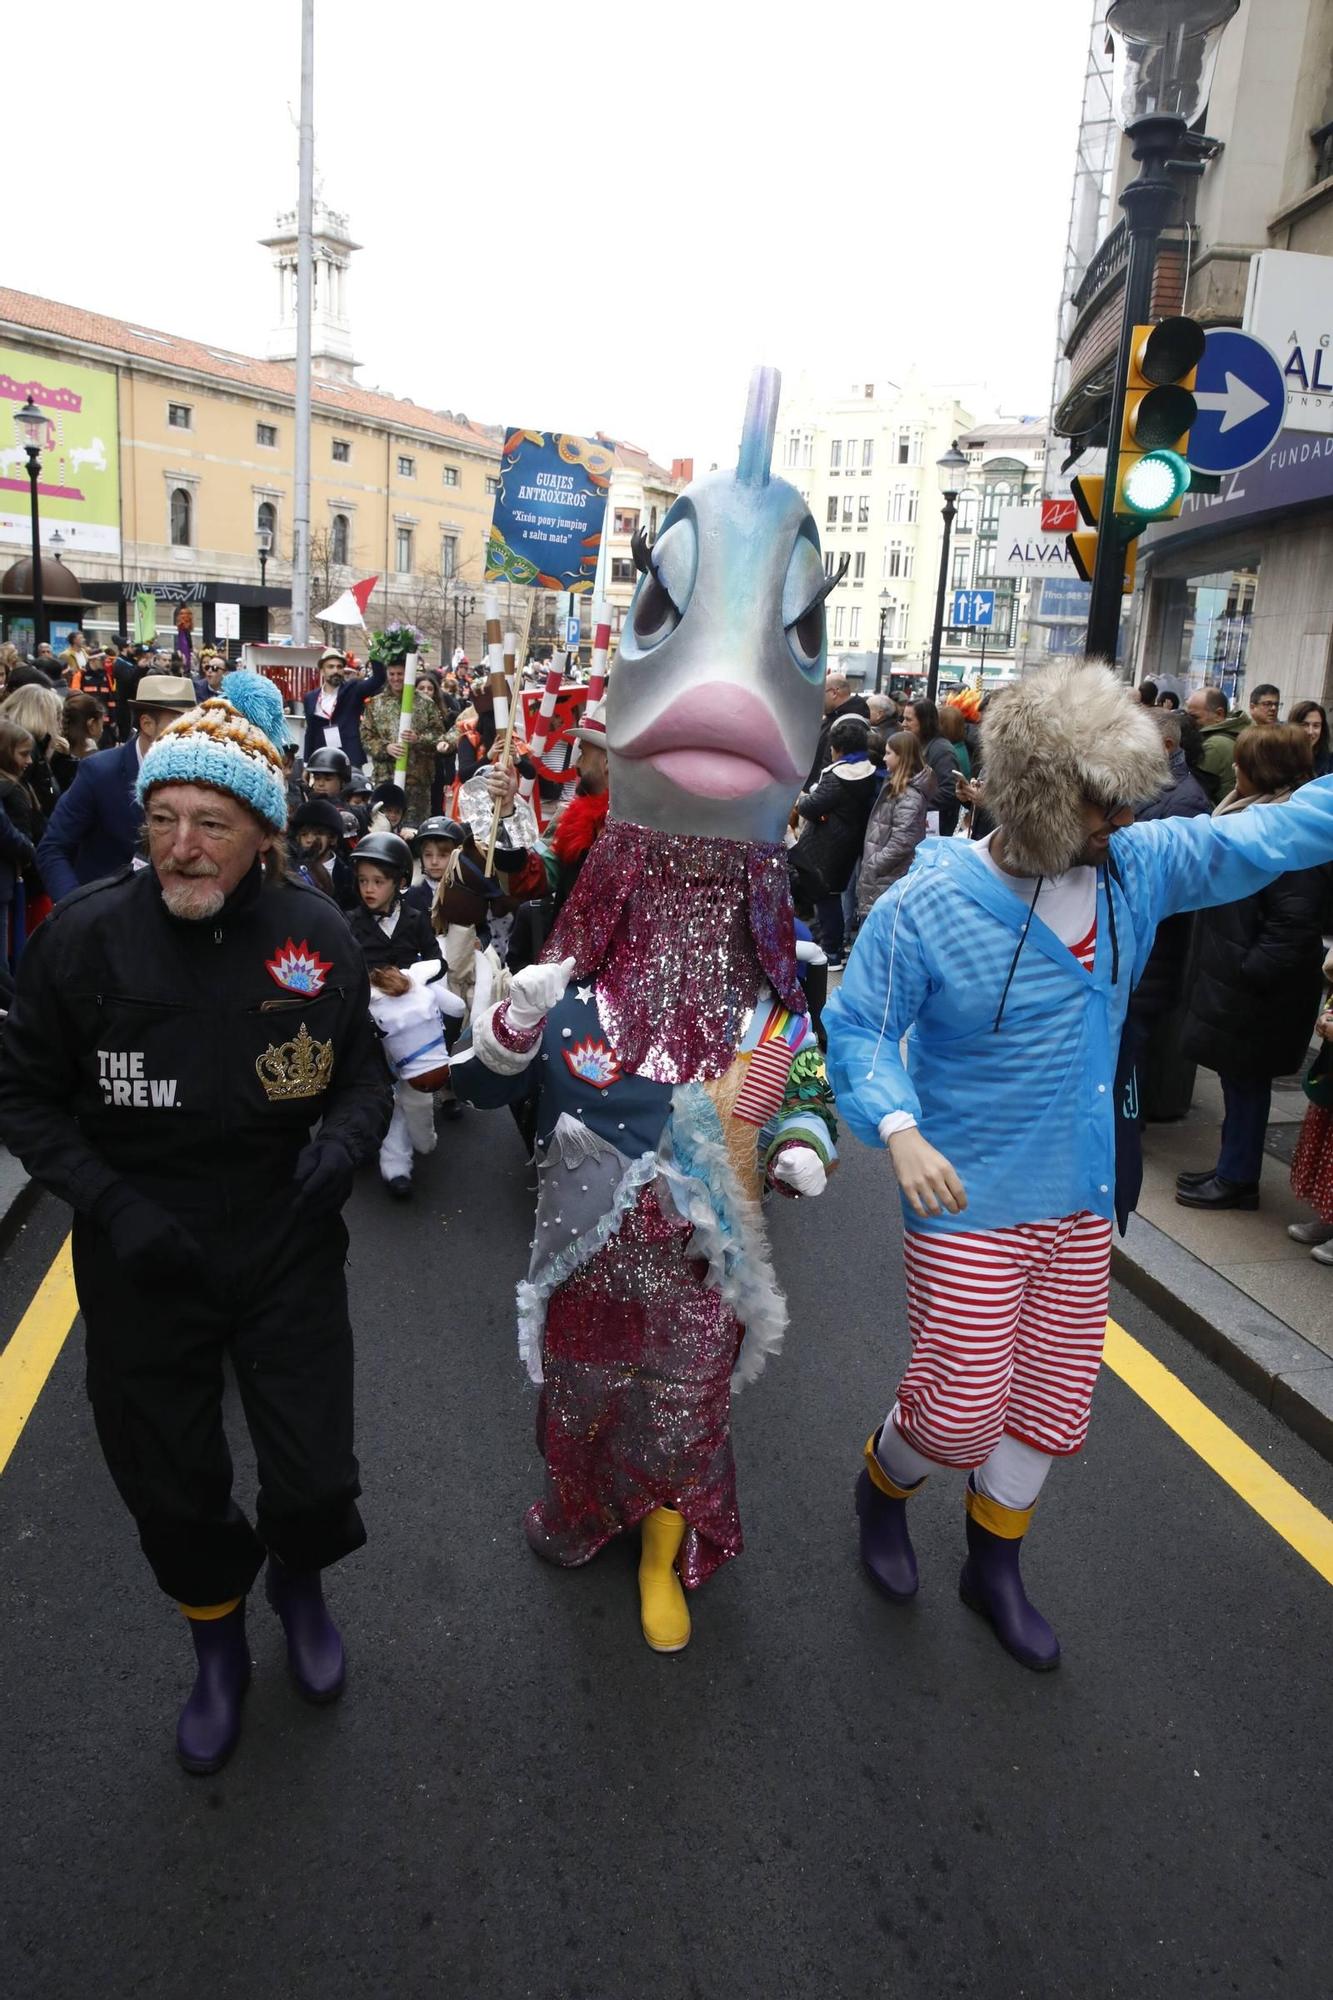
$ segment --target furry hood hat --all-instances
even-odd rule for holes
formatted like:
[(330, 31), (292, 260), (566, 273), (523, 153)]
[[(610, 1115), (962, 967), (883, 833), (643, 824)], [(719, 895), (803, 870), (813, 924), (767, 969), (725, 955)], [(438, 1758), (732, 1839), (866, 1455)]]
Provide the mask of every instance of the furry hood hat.
[(1159, 795), (1169, 776), (1164, 744), (1151, 713), (1133, 699), (1130, 689), (1104, 664), (1062, 659), (1042, 667), (996, 695), (987, 708), (981, 729), (986, 808), (1004, 831), (1006, 862), (1028, 876), (1056, 876), (1073, 865), (1086, 839), (1081, 807), (1087, 797), (1107, 804), (1141, 804)]

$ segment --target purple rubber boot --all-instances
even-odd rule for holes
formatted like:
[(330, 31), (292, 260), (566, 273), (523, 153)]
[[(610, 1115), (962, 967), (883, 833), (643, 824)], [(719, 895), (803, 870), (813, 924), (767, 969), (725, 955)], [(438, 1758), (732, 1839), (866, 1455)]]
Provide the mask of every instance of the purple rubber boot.
[[(966, 1540), (969, 1554), (960, 1574), (959, 1591), (963, 1603), (989, 1620), (1001, 1645), (1018, 1661), (1034, 1671), (1047, 1671), (1059, 1665), (1061, 1646), (1051, 1627), (1027, 1598), (1020, 1570), (1020, 1547), (1033, 1510), (1006, 1509), (977, 1491), (969, 1479), (967, 1494)], [(995, 1532), (996, 1527), (1008, 1528), (1010, 1533)]]
[(197, 1660), (197, 1674), (194, 1687), (180, 1714), (177, 1727), (177, 1755), (183, 1769), (194, 1774), (210, 1774), (222, 1768), (232, 1753), (240, 1736), (243, 1700), (250, 1681), (251, 1667), (245, 1624), (245, 1599), (220, 1618), (188, 1620)]
[(291, 1571), (270, 1554), (266, 1577), (266, 1596), (281, 1622), (286, 1636), (289, 1668), (298, 1691), (310, 1702), (320, 1704), (335, 1701), (344, 1689), (346, 1670), (342, 1638), (325, 1605), (319, 1570)]
[(865, 1449), (866, 1465), (856, 1481), (855, 1502), (860, 1525), (860, 1552), (863, 1565), (878, 1588), (894, 1602), (906, 1602), (915, 1596), (919, 1586), (918, 1564), (907, 1525), (907, 1501), (924, 1483), (924, 1479), (911, 1488), (897, 1488), (874, 1456), (879, 1433), (871, 1436)]

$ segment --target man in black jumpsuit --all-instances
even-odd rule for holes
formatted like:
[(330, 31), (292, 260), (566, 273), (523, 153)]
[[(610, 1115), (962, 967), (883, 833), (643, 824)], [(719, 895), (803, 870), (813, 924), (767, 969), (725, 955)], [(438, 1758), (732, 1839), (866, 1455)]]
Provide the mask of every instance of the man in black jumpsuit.
[[(151, 865), (82, 887), (63, 901), (28, 945), (0, 1053), (0, 1135), (36, 1178), (74, 1207), (73, 1260), (87, 1340), (87, 1382), (102, 1449), (159, 1584), (189, 1618), (200, 1671), (178, 1725), (177, 1751), (188, 1770), (216, 1770), (235, 1746), (250, 1666), (244, 1599), (268, 1555), (267, 1593), (286, 1630), (289, 1664), (303, 1694), (332, 1700), (343, 1687), (342, 1641), (323, 1603), (319, 1572), (364, 1543), (353, 1441), (353, 1361), (344, 1272), (347, 1237), (340, 1215), (357, 1162), (375, 1153), (391, 1116), (389, 1075), (368, 1015), (366, 971), (341, 915), (326, 896), (285, 876), (282, 857), (286, 802), (281, 756), (271, 740), (284, 726), (277, 692), (255, 675), (234, 674), (225, 698), (184, 716), (146, 755), (140, 777)], [(231, 1500), (232, 1466), (222, 1425), (223, 1355), (230, 1352), (261, 1477), (254, 1527)]]

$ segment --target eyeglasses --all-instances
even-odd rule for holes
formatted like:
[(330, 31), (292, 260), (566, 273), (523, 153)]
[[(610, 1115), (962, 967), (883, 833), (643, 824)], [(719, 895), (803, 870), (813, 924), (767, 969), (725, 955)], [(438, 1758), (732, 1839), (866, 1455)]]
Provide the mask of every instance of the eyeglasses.
[(1265, 698), (1251, 703), (1252, 709), (1260, 709), (1277, 713), (1279, 706), (1278, 699)]

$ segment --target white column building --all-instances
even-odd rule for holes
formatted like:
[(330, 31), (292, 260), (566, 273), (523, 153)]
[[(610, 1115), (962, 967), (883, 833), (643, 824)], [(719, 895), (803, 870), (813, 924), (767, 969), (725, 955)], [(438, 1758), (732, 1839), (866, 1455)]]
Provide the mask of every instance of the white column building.
[(952, 390), (928, 387), (911, 374), (900, 384), (881, 378), (838, 388), (797, 377), (784, 387), (774, 451), (774, 470), (800, 489), (819, 526), (827, 571), (848, 557), (847, 575), (828, 604), (829, 665), (871, 685), (875, 678), (881, 611), (884, 617), (884, 684), (890, 671), (923, 672), (930, 645), (942, 532), (942, 509), (935, 463), (973, 421)]

